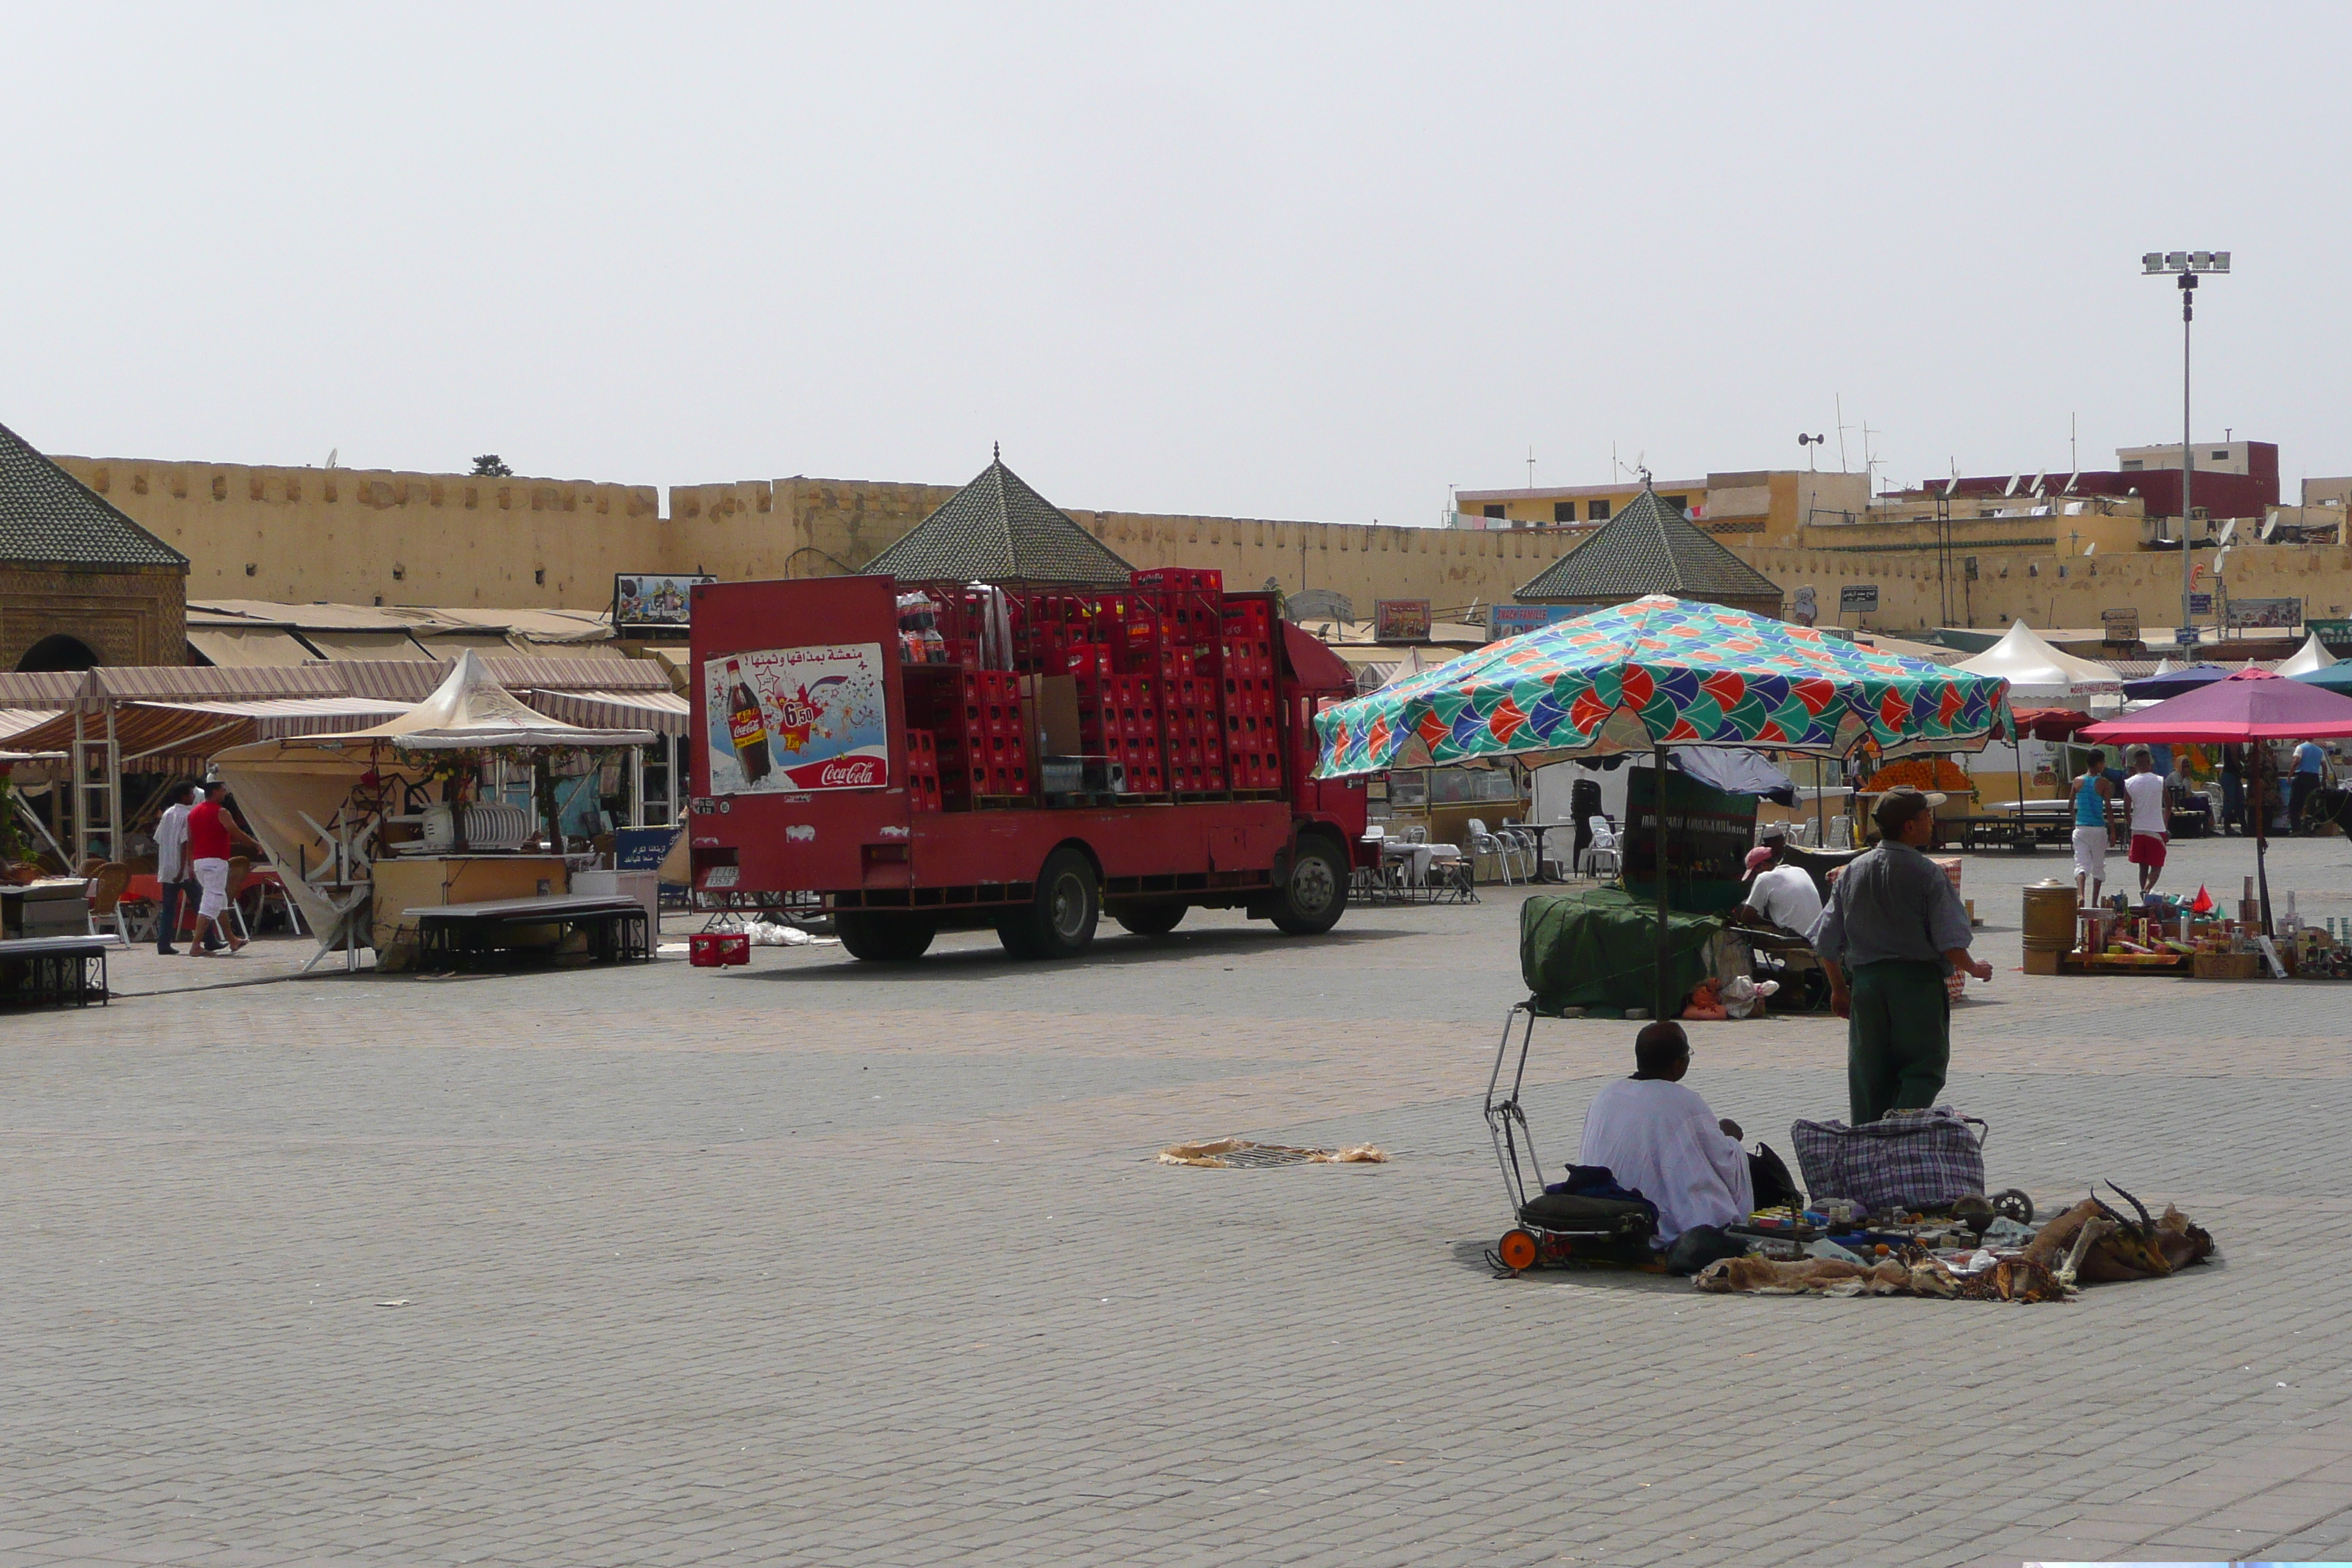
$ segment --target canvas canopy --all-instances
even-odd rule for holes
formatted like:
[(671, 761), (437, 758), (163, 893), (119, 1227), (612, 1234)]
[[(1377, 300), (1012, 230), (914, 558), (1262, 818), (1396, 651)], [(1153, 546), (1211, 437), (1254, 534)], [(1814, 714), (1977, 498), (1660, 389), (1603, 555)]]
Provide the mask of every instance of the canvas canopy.
[(1990, 648), (1954, 666), (1957, 670), (2006, 679), (2012, 700), (2030, 701), (2120, 694), (2122, 682), (2113, 668), (2063, 652), (2043, 639), (2021, 620), (2018, 622)]
[(2277, 665), (2275, 673), (2289, 678), (2311, 673), (2335, 665), (2338, 660), (2325, 647), (2316, 634), (2311, 634), (2297, 652)]

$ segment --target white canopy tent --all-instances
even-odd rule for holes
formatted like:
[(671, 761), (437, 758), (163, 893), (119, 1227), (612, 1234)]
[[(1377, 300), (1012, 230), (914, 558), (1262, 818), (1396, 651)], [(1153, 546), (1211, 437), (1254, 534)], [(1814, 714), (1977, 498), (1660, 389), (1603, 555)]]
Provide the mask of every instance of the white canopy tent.
[(2000, 677), (2010, 681), (2010, 696), (2013, 704), (2030, 705), (2036, 700), (2052, 701), (2121, 696), (2121, 679), (2113, 667), (2067, 654), (2051, 645), (2021, 619), (1992, 647), (1953, 667), (1962, 671)]
[(215, 765), (324, 949), (345, 942), (353, 921), (365, 921), (370, 844), (409, 785), (422, 784), (455, 753), (493, 753), (532, 759), (561, 752), (641, 747), (656, 738), (649, 729), (580, 727), (533, 710), (498, 683), (476, 653), (467, 650), (432, 695), (386, 723), (354, 732), (292, 737), (231, 748), (215, 755)]
[(2276, 667), (2275, 673), (2283, 677), (2291, 677), (2327, 668), (2338, 662), (2337, 658), (2327, 650), (2315, 633), (2309, 636), (2302, 648)]
[[(1992, 647), (1955, 666), (1959, 670), (2002, 677), (2011, 682), (2010, 696), (2013, 708), (2042, 704), (2109, 709), (2121, 705), (2121, 677), (2112, 667), (2069, 654), (2052, 646), (2021, 619)], [(2050, 758), (2052, 743), (2026, 737), (2014, 742), (1995, 742), (1970, 760), (1971, 777), (1985, 781), (2010, 773), (2021, 807), (2024, 799), (2026, 774)], [(1985, 805), (2002, 804), (1988, 799)]]

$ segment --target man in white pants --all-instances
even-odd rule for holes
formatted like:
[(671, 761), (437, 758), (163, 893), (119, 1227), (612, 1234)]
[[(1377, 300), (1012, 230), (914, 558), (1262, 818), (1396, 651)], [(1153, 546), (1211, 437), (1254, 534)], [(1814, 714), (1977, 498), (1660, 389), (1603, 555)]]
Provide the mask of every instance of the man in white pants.
[(205, 800), (190, 811), (186, 826), (186, 848), (189, 863), (201, 889), (197, 930), (187, 952), (189, 956), (210, 956), (206, 940), (215, 934), (227, 935), (227, 948), (232, 956), (246, 944), (245, 938), (226, 934), (219, 921), (228, 904), (229, 858), (238, 838), (257, 849), (258, 846), (226, 816), (227, 785), (215, 780), (205, 786)]
[(2104, 775), (2105, 752), (2095, 747), (2089, 753), (2083, 774), (2072, 785), (2073, 829), (2072, 842), (2077, 885), (2078, 909), (2087, 910), (2095, 906), (2100, 895), (2108, 845), (2107, 804), (2114, 794), (2114, 786)]

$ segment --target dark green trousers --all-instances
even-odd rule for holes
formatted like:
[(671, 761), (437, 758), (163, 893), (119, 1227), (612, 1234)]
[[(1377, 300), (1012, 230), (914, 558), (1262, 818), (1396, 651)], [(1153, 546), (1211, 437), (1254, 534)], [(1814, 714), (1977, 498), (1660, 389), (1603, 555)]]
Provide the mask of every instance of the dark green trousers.
[(1856, 967), (1850, 974), (1849, 1078), (1852, 1124), (1858, 1125), (1881, 1119), (1889, 1110), (1932, 1107), (1944, 1089), (1949, 1058), (1949, 1000), (1940, 963), (1883, 959)]

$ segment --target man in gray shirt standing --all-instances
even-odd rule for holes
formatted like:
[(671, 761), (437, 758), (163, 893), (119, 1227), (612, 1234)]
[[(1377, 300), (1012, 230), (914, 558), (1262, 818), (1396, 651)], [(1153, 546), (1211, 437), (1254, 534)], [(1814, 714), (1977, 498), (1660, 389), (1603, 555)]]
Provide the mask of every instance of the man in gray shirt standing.
[(1933, 1106), (1944, 1088), (1949, 1059), (1949, 1002), (1945, 979), (1957, 969), (1990, 982), (1992, 968), (1968, 954), (1972, 934), (1966, 910), (1946, 873), (1921, 851), (1933, 837), (1932, 802), (1916, 789), (1898, 788), (1883, 795), (1874, 811), (1882, 843), (1847, 865), (1810, 938), (1830, 980), (1832, 1010), (1849, 1022), (1849, 1088), (1853, 1125), (1877, 1121), (1890, 1110)]

